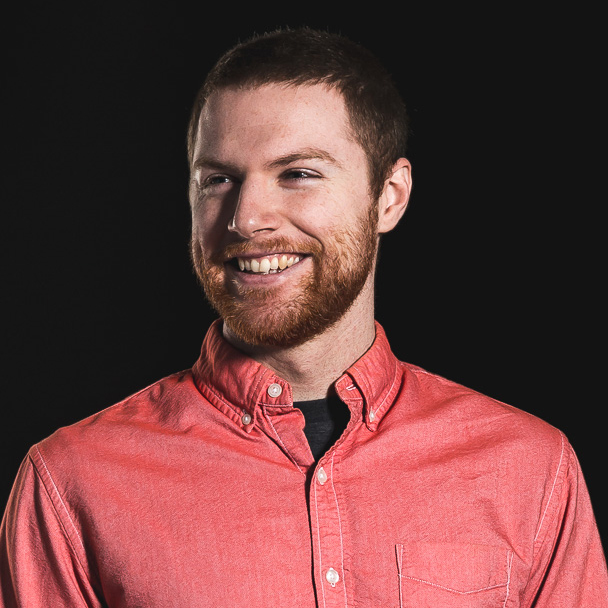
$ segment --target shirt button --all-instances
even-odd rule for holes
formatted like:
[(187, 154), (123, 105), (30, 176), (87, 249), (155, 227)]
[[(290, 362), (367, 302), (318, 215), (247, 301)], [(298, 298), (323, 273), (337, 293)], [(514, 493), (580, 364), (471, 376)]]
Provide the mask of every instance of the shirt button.
[(340, 579), (338, 572), (332, 568), (329, 568), (329, 569), (326, 574), (326, 578), (332, 587), (335, 587), (336, 584)]
[(243, 425), (247, 425), (251, 423), (252, 419), (250, 414), (246, 413), (242, 416), (241, 420), (243, 424)]
[(282, 391), (282, 389), (281, 385), (277, 383), (273, 383), (268, 387), (267, 392), (269, 396), (275, 398), (281, 395)]
[(369, 413), (369, 418), (370, 422), (373, 422), (375, 418), (375, 414), (374, 411), (370, 410)]
[(326, 473), (323, 468), (322, 466), (317, 472), (317, 478), (320, 484), (320, 485), (324, 485), (326, 482), (328, 478)]

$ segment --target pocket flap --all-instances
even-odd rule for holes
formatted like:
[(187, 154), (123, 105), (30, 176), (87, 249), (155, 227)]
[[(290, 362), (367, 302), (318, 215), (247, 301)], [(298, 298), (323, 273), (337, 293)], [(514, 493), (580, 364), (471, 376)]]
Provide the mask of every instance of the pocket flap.
[(508, 586), (512, 557), (512, 551), (499, 547), (475, 544), (413, 542), (405, 544), (398, 544), (396, 548), (400, 577), (419, 583), (441, 588), (446, 591), (458, 594), (470, 594)]

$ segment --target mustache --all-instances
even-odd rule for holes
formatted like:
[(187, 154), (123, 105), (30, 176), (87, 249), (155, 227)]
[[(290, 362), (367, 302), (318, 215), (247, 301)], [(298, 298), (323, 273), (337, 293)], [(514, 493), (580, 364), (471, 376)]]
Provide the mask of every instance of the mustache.
[(212, 263), (221, 264), (227, 260), (238, 257), (242, 257), (254, 253), (266, 252), (273, 253), (297, 253), (311, 255), (322, 253), (322, 248), (320, 244), (313, 240), (306, 240), (302, 239), (294, 240), (283, 237), (276, 237), (250, 241), (243, 241), (228, 244), (220, 250), (212, 254), (211, 259)]

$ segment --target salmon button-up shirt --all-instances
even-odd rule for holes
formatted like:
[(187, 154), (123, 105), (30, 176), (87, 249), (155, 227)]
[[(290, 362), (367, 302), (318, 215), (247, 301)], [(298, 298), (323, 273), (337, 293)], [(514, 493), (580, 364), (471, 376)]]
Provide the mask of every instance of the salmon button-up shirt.
[(335, 382), (335, 392), (350, 408), (351, 420), (339, 441), (315, 464), (303, 431), (304, 417), (293, 405), (290, 384), (226, 343), (216, 322), (206, 336), (200, 357), (193, 368), (166, 378), (98, 414), (60, 430), (31, 449), (20, 470), (2, 523), (0, 553), (2, 607), (47, 608), (79, 607), (144, 608), (398, 608), (607, 608), (608, 592), (606, 565), (584, 481), (572, 448), (561, 432), (535, 417), (396, 359), (379, 324), (373, 347)]

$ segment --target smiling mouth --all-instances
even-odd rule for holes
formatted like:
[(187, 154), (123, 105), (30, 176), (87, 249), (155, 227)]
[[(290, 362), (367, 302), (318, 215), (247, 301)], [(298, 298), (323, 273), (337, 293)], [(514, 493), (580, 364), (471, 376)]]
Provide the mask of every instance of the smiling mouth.
[(243, 272), (254, 274), (270, 274), (279, 273), (288, 268), (300, 262), (305, 256), (301, 255), (287, 254), (271, 254), (266, 256), (254, 257), (237, 257), (230, 261)]

